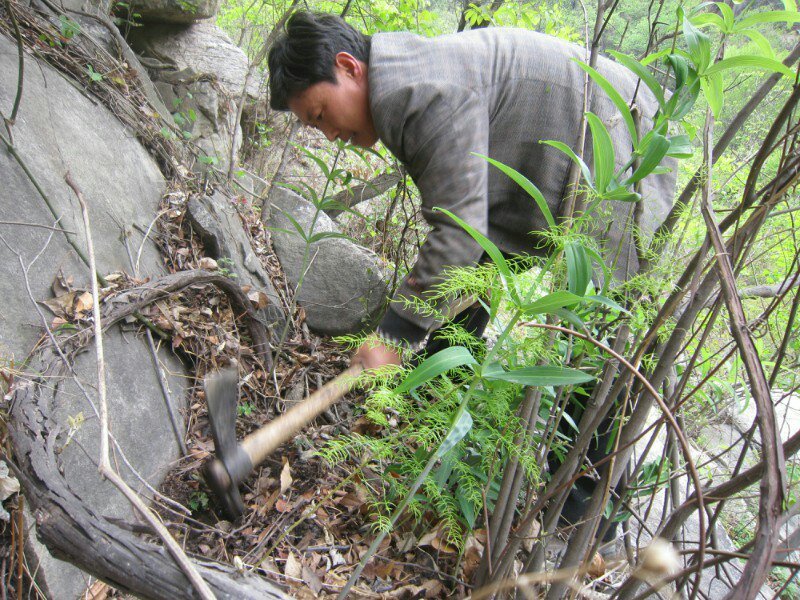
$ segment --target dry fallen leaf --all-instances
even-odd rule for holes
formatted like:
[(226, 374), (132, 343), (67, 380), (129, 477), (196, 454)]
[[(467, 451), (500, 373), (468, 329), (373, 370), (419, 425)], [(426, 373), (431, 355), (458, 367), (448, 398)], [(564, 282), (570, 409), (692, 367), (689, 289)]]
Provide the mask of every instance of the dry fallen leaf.
[(308, 567), (304, 565), (302, 568), (302, 579), (314, 593), (315, 595), (319, 594), (323, 587), (323, 583), (313, 570)]
[(87, 313), (92, 311), (93, 305), (93, 298), (90, 292), (84, 292), (75, 299), (74, 309), (76, 313)]
[(212, 258), (208, 257), (202, 257), (198, 262), (198, 268), (206, 270), (213, 271), (218, 269), (218, 265), (217, 261)]
[(286, 561), (284, 568), (284, 574), (288, 577), (290, 577), (298, 580), (302, 580), (302, 576), (303, 568), (300, 562), (293, 553), (289, 552)]
[(605, 561), (601, 554), (596, 552), (588, 569), (588, 575), (594, 579), (600, 578), (606, 573), (606, 569)]
[(293, 481), (290, 470), (290, 464), (288, 460), (285, 461), (280, 477), (280, 485), (281, 493), (285, 493), (289, 488)]
[(69, 318), (73, 311), (73, 307), (76, 297), (82, 292), (76, 291), (71, 291), (53, 298), (42, 301), (41, 303), (49, 309), (56, 316), (64, 318)]

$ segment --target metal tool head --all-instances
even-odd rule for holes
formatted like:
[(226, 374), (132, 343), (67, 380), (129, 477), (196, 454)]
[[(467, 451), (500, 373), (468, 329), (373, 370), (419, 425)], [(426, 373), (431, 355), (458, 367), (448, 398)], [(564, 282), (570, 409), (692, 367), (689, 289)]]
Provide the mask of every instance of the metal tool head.
[(217, 457), (205, 466), (205, 479), (228, 517), (234, 520), (243, 514), (245, 508), (237, 485), (252, 471), (252, 464), (249, 458), (237, 443), (235, 429), (238, 394), (238, 372), (234, 369), (225, 369), (205, 378), (204, 386), (208, 409), (209, 424), (214, 441)]

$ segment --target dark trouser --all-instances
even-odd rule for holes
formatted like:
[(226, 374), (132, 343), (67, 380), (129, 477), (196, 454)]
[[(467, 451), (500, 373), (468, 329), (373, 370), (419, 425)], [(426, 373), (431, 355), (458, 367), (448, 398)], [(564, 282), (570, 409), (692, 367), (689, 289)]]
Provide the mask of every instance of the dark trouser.
[[(561, 516), (562, 525), (570, 525), (577, 524), (585, 518), (586, 506), (593, 494), (604, 492), (594, 479), (584, 475), (575, 482), (564, 505)], [(458, 324), (477, 338), (481, 337), (489, 321), (489, 314), (480, 303), (476, 302), (454, 318), (453, 322)], [(587, 450), (587, 460), (593, 464), (608, 456), (606, 449), (613, 435), (614, 421), (612, 412), (601, 424), (596, 435), (592, 439)], [(437, 336), (436, 330), (429, 335), (423, 358), (450, 347), (448, 340)], [(583, 409), (575, 402), (569, 402), (566, 410), (575, 423), (579, 422)], [(618, 522), (611, 522), (603, 538), (603, 543), (615, 539)], [(548, 455), (548, 463), (551, 474), (561, 465), (553, 452)], [(606, 520), (600, 522), (600, 529), (604, 527)], [(562, 429), (562, 433), (569, 434), (573, 432)], [(562, 422), (562, 428), (567, 425)]]

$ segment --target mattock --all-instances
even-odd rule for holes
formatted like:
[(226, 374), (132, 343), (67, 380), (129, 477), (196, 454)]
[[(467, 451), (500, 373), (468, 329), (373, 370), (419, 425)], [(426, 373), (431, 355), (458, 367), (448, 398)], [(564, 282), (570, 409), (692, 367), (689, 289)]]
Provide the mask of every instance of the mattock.
[(235, 520), (244, 513), (244, 505), (237, 486), (279, 446), (289, 440), (301, 429), (339, 400), (353, 387), (358, 375), (364, 368), (359, 364), (354, 364), (341, 374), (282, 415), (255, 431), (237, 443), (235, 429), (238, 394), (238, 370), (227, 369), (206, 377), (204, 385), (208, 408), (208, 416), (217, 456), (205, 465), (205, 479), (230, 519)]

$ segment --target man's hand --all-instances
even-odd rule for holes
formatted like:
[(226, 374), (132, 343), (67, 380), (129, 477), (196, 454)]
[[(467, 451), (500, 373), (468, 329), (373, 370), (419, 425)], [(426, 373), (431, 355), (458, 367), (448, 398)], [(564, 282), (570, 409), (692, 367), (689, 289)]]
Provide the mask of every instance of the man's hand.
[(388, 364), (401, 365), (402, 361), (399, 353), (391, 347), (384, 344), (379, 337), (371, 334), (356, 352), (352, 359), (353, 363), (360, 362), (365, 369), (374, 369)]

